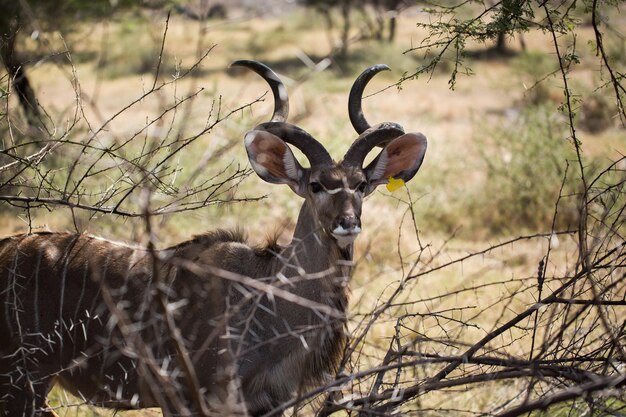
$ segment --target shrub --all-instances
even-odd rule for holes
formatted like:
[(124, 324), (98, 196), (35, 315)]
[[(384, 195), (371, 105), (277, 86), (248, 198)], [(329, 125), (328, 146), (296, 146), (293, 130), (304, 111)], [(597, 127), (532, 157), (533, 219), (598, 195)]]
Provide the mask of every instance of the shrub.
[[(565, 139), (567, 136), (566, 125), (559, 115), (541, 106), (526, 109), (510, 122), (495, 126), (485, 126), (475, 138), (475, 142), (483, 167), (484, 176), (472, 187), (468, 202), (468, 210), (475, 219), (479, 219), (491, 233), (518, 233), (525, 230), (546, 230), (550, 227), (561, 185), (566, 186), (563, 195), (571, 195), (575, 176), (572, 169), (566, 175), (567, 161), (575, 157), (572, 145)], [(558, 220), (559, 226), (565, 227), (576, 223), (578, 209), (575, 197), (561, 201)]]
[(535, 51), (529, 51), (523, 53), (512, 61), (511, 66), (517, 74), (520, 80), (526, 88), (525, 100), (528, 104), (537, 105), (550, 101), (552, 95), (547, 81), (549, 77), (558, 67), (558, 63), (549, 55), (543, 52)]
[(464, 238), (481, 239), (487, 236), (519, 235), (550, 230), (561, 186), (564, 185), (558, 211), (557, 228), (567, 228), (577, 224), (579, 209), (579, 195), (576, 187), (578, 173), (574, 164), (568, 169), (568, 163), (575, 158), (574, 148), (568, 140), (567, 125), (560, 115), (546, 107), (536, 106), (527, 108), (518, 114), (507, 119), (490, 120), (484, 119), (476, 124), (471, 144), (458, 150), (446, 152), (442, 159), (434, 163), (438, 166), (437, 174), (426, 180), (428, 199), (421, 205), (419, 214), (431, 229), (437, 229), (445, 233), (454, 233)]
[(591, 133), (599, 133), (614, 126), (614, 118), (618, 112), (616, 106), (611, 103), (610, 99), (600, 94), (595, 94), (587, 97), (582, 103), (580, 117), (578, 120), (578, 126), (584, 130)]

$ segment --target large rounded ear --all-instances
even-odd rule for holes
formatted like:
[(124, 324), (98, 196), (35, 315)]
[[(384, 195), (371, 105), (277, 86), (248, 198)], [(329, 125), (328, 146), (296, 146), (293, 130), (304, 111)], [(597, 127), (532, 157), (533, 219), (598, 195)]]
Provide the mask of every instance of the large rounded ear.
[(416, 174), (422, 163), (427, 147), (427, 140), (425, 136), (420, 133), (407, 133), (391, 141), (381, 152), (364, 170), (369, 185), (368, 192), (372, 192), (376, 186), (389, 182), (390, 177), (401, 179), (405, 182), (409, 181)]
[(245, 135), (245, 145), (250, 163), (257, 175), (267, 182), (279, 184), (287, 184), (299, 195), (304, 196), (306, 189), (306, 185), (304, 184), (305, 170), (298, 162), (287, 144), (277, 136), (269, 132), (257, 130), (252, 130)]

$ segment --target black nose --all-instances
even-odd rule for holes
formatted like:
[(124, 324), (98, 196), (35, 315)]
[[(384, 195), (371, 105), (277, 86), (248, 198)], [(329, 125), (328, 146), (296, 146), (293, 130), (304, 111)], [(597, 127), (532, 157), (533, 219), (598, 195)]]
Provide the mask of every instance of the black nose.
[(352, 230), (357, 227), (360, 227), (360, 222), (358, 218), (356, 216), (352, 215), (345, 215), (338, 218), (338, 225), (342, 227), (345, 230)]

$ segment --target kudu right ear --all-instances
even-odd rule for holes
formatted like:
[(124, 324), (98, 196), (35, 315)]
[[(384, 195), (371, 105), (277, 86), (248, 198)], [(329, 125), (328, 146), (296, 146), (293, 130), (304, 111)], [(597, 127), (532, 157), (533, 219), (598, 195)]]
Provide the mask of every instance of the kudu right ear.
[(388, 182), (390, 177), (408, 182), (416, 173), (420, 167), (423, 161), (427, 147), (427, 140), (425, 136), (420, 133), (407, 133), (391, 141), (381, 152), (364, 170), (369, 183), (368, 192), (372, 192), (376, 186)]
[(257, 175), (267, 182), (279, 184), (288, 184), (297, 195), (305, 196), (306, 186), (303, 186), (303, 181), (305, 170), (298, 162), (287, 144), (277, 136), (266, 131), (256, 130), (252, 130), (245, 135), (245, 145), (250, 163)]

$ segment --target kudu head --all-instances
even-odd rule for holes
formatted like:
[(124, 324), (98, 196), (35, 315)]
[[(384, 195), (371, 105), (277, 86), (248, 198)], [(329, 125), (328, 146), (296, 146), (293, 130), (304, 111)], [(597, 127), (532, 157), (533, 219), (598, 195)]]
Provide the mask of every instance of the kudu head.
[[(260, 124), (245, 135), (245, 145), (252, 168), (266, 182), (289, 185), (294, 192), (305, 199), (312, 211), (318, 229), (335, 239), (340, 247), (344, 248), (352, 243), (361, 230), (360, 218), (363, 198), (372, 192), (377, 186), (388, 182), (391, 177), (408, 181), (415, 175), (423, 160), (427, 146), (427, 139), (420, 133), (405, 133), (400, 125), (386, 122), (371, 127), (363, 115), (361, 101), (364, 88), (372, 77), (380, 71), (390, 69), (385, 65), (375, 65), (364, 71), (356, 80), (350, 92), (348, 108), (351, 121), (359, 136), (349, 148), (341, 162), (334, 162), (325, 148), (312, 136), (298, 127), (286, 122), (289, 107), (287, 91), (284, 85), (273, 71), (262, 63), (246, 60), (238, 60), (231, 65), (248, 67), (264, 78), (271, 88), (275, 104), (273, 116), (269, 122)], [(310, 164), (309, 168), (302, 167), (288, 145), (295, 146), (305, 155)], [(364, 167), (364, 159), (375, 146), (384, 147), (373, 161)]]

